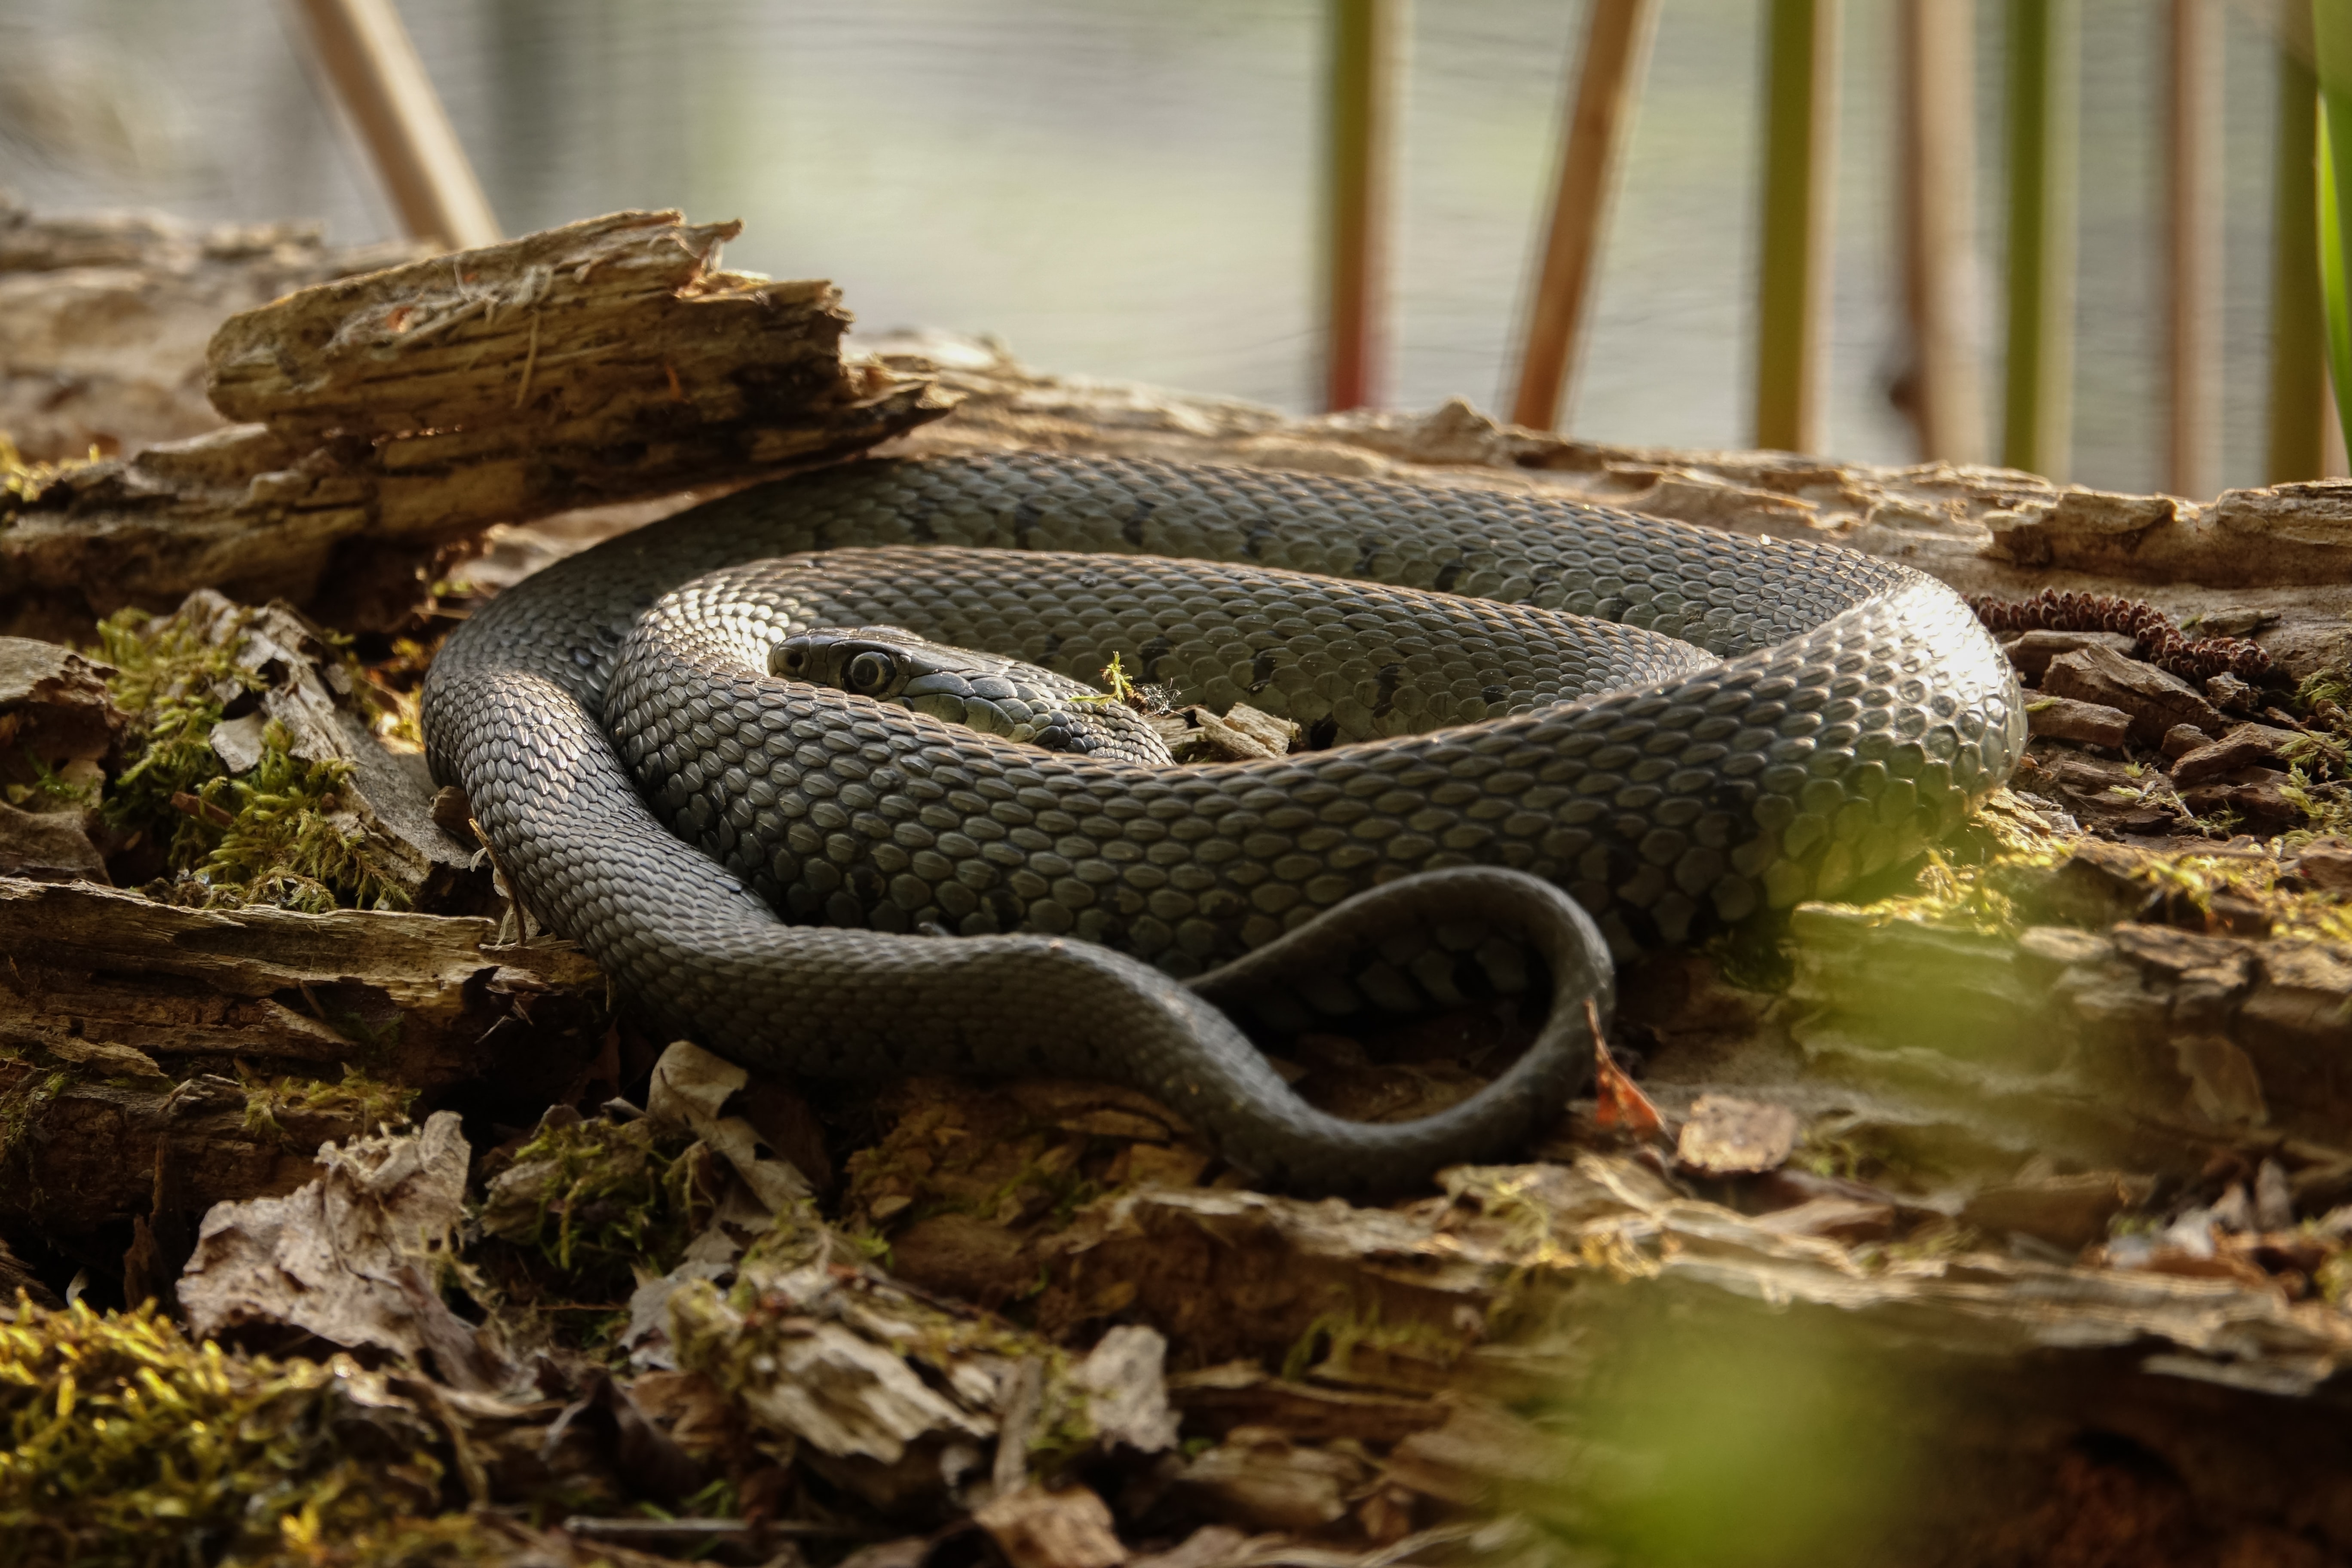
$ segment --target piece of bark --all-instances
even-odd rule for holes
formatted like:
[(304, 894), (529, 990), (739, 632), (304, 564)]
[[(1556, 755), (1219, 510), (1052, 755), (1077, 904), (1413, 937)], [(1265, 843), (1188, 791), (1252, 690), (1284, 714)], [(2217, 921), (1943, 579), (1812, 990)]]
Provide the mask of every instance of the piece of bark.
[(1174, 713), (1152, 716), (1148, 721), (1169, 747), (1171, 757), (1179, 763), (1205, 763), (1274, 759), (1287, 754), (1298, 737), (1299, 728), (1296, 723), (1237, 703), (1222, 716), (1196, 705)]
[(2128, 634), (2102, 631), (2060, 630), (2035, 628), (2003, 641), (2001, 646), (2010, 661), (2021, 673), (2039, 680), (2055, 658), (2097, 646), (2129, 657), (2137, 640)]
[(229, 662), (250, 676), (254, 689), (236, 706), (253, 701), (254, 709), (215, 727), (211, 740), (215, 752), (233, 773), (257, 764), (270, 726), (282, 728), (289, 754), (309, 763), (343, 763), (350, 770), (346, 785), (336, 791), (336, 809), (350, 817), (349, 830), (362, 836), (371, 865), (407, 908), (425, 913), (481, 913), (495, 907), (489, 868), (478, 843), (457, 838), (436, 819), (435, 791), (421, 755), (390, 751), (373, 732), (374, 710), (324, 630), (283, 602), (256, 609), (238, 605), (215, 592), (199, 589), (174, 612), (175, 623), (228, 654)]
[(2176, 787), (2183, 789), (2235, 773), (2249, 767), (2279, 758), (2284, 746), (2293, 739), (2291, 732), (2259, 723), (2240, 723), (2218, 739), (2178, 755), (2169, 771)]
[(43, 772), (63, 776), (66, 783), (88, 783), (96, 776), (94, 765), (109, 758), (121, 741), (129, 720), (113, 704), (105, 678), (112, 671), (68, 648), (34, 639), (0, 637), (0, 784), (26, 785), (37, 783)]
[(1895, 1231), (1896, 1211), (1891, 1205), (1861, 1201), (1837, 1196), (1823, 1196), (1758, 1216), (1757, 1223), (1764, 1229), (1788, 1236), (1822, 1237), (1848, 1245), (1891, 1239)]
[(1334, 1449), (1293, 1442), (1282, 1432), (1244, 1427), (1228, 1434), (1224, 1441), (1190, 1459), (1173, 1483), (1173, 1490), (1184, 1502), (1213, 1518), (1245, 1526), (1271, 1530), (1315, 1531), (1346, 1518), (1349, 1498), (1365, 1480), (1368, 1468), (1361, 1459)]
[(1260, 1426), (1285, 1432), (1296, 1439), (1318, 1441), (1349, 1438), (1370, 1444), (1388, 1444), (1445, 1421), (1448, 1405), (1429, 1398), (1327, 1387), (1267, 1373), (1255, 1360), (1245, 1359), (1178, 1374), (1168, 1381), (1169, 1391), (1189, 1428), (1221, 1436), (1238, 1426)]
[[(309, 1071), (331, 1079), (351, 1063), (385, 1082), (429, 1090), (479, 1079), (498, 1094), (545, 1105), (594, 1059), (611, 1026), (603, 976), (568, 943), (496, 948), (490, 920), (345, 910), (321, 916), (256, 906), (232, 911), (184, 909), (99, 886), (0, 879), (0, 1042), (19, 1055), (0, 1060), (0, 1096), (29, 1092), (60, 1071), (59, 1088), (26, 1100), (0, 1188), (0, 1215), (69, 1234), (145, 1213), (159, 1158), (168, 1160), (193, 1205), (288, 1191), (312, 1174), (309, 1154), (320, 1140), (367, 1131), (332, 1114), (287, 1122), (280, 1132), (247, 1125), (252, 1091), (222, 1075), (241, 1059), (267, 1071)], [(100, 1047), (141, 1053), (186, 1082), (124, 1081), (101, 1060), (76, 1066), (73, 1053)]]
[(2209, 698), (2224, 711), (2242, 714), (2252, 713), (2263, 706), (2261, 688), (2224, 670), (2206, 679), (2203, 687)]
[(2307, 816), (2304, 802), (2287, 792), (2291, 782), (2284, 773), (2261, 767), (2246, 766), (2179, 791), (2182, 804), (2198, 816), (2211, 816), (2225, 811), (2234, 815), (2240, 830), (2266, 835), (2281, 833), (2305, 826)]
[(1074, 1373), (1071, 1385), (1083, 1398), (1087, 1421), (1096, 1440), (1104, 1449), (1124, 1448), (1141, 1454), (1160, 1453), (1176, 1446), (1179, 1420), (1171, 1407), (1162, 1369), (1168, 1343), (1156, 1331), (1139, 1325), (1119, 1325), (1108, 1331)]
[(2148, 1186), (2112, 1171), (2007, 1184), (1990, 1187), (1974, 1194), (1962, 1210), (1962, 1219), (1994, 1235), (2021, 1232), (2067, 1250), (2077, 1250), (2105, 1236), (2110, 1219), (2132, 1203), (2147, 1201)]
[(2290, 873), (2314, 887), (2336, 892), (2352, 892), (2352, 847), (2342, 843), (2323, 841), (2307, 846), (2290, 864)]
[(89, 837), (83, 813), (68, 811), (34, 813), (0, 802), (0, 877), (89, 881), (103, 884), (109, 880), (103, 857)]
[(2027, 702), (2029, 733), (2034, 736), (2115, 749), (2122, 748), (2130, 726), (2130, 716), (2118, 709), (2064, 697), (2043, 696)]
[(2172, 761), (2211, 742), (2211, 737), (2192, 724), (2176, 724), (2165, 733), (2159, 748), (2168, 761)]
[(112, 671), (69, 649), (33, 639), (0, 637), (0, 876), (108, 882), (101, 845), (105, 837), (95, 809), (98, 789), (117, 755), (129, 719), (114, 706), (105, 679)]
[(1790, 1156), (1802, 1129), (1799, 1118), (1785, 1106), (1717, 1095), (1699, 1097), (1677, 1136), (1676, 1161), (1685, 1170), (1713, 1176), (1760, 1173), (1776, 1168)]
[(2168, 731), (2183, 722), (2217, 736), (2227, 727), (2219, 711), (2193, 686), (2168, 672), (2126, 658), (2108, 647), (2094, 646), (2053, 658), (2041, 679), (2043, 693), (2119, 709), (2131, 716), (2130, 737), (2143, 745), (2158, 747)]
[(283, 596), (362, 630), (356, 610), (393, 625), (415, 600), (415, 569), (445, 544), (505, 521), (753, 478), (854, 452), (945, 412), (929, 380), (843, 360), (837, 343), (849, 318), (825, 282), (778, 282), (716, 268), (716, 249), (739, 226), (687, 226), (676, 213), (620, 213), (487, 247), (296, 292), (221, 325), (207, 353), (213, 398), (238, 426), (62, 474), (5, 510), (0, 563), (15, 591), (0, 595), (0, 626), (68, 599), (92, 616), (131, 603), (158, 609), (202, 585), (247, 600)]

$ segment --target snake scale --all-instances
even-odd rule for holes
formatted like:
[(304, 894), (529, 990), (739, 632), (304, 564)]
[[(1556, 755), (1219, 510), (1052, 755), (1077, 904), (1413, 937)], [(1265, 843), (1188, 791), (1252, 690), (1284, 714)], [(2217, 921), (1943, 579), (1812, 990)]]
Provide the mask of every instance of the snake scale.
[[(1957, 594), (1915, 571), (1824, 544), (1716, 532), (1528, 493), (1120, 459), (1027, 454), (858, 462), (744, 490), (558, 563), (490, 602), (452, 636), (428, 673), (423, 722), (436, 777), (462, 787), (515, 892), (661, 1022), (746, 1065), (811, 1074), (1060, 1073), (1132, 1084), (1192, 1119), (1231, 1163), (1269, 1182), (1321, 1192), (1406, 1187), (1445, 1162), (1495, 1156), (1559, 1108), (1591, 1057), (1581, 1015), (1563, 1005), (1516, 1067), (1471, 1100), (1416, 1121), (1360, 1124), (1306, 1106), (1216, 1003), (1274, 1016), (1528, 988), (1519, 953), (1531, 945), (1559, 996), (1609, 995), (1611, 957), (1686, 942), (1756, 911), (1824, 894), (1918, 853), (2009, 774), (2024, 745), (2025, 714), (2010, 666)], [(1154, 771), (1021, 744), (853, 691), (769, 675), (779, 644), (814, 627), (879, 627), (1088, 677), (1108, 658), (1215, 709), (1237, 699), (1298, 721), (1317, 747), (1283, 759)]]

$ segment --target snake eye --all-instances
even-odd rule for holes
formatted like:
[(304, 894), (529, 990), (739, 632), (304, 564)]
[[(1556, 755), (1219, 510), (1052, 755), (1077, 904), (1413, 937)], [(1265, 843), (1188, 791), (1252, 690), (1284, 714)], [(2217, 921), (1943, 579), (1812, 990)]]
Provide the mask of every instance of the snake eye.
[(858, 655), (850, 661), (845, 673), (845, 687), (854, 693), (871, 693), (879, 689), (887, 683), (893, 672), (893, 662), (887, 656), (877, 652), (868, 651)]

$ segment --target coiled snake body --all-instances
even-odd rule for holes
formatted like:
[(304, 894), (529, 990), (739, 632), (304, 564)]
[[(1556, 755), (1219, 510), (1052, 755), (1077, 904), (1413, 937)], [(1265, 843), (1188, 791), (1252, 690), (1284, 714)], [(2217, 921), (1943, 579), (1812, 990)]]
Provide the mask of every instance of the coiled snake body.
[[(1532, 941), (1560, 990), (1609, 984), (1585, 909), (1619, 957), (1836, 889), (1917, 853), (2009, 773), (2024, 744), (2024, 712), (2009, 665), (1956, 594), (1911, 570), (1823, 545), (1736, 536), (1517, 493), (1120, 460), (1025, 455), (855, 464), (744, 491), (560, 563), (491, 602), (450, 639), (428, 676), (423, 718), (436, 777), (459, 785), (522, 900), (667, 1024), (744, 1063), (809, 1073), (1060, 1072), (1129, 1082), (1192, 1118), (1233, 1162), (1276, 1183), (1330, 1190), (1407, 1185), (1445, 1161), (1495, 1156), (1570, 1092), (1590, 1050), (1567, 1010), (1507, 1076), (1461, 1106), (1415, 1122), (1356, 1124), (1307, 1108), (1210, 1000), (1344, 1009), (1400, 993), (1446, 999), (1470, 973), (1507, 992), (1524, 984), (1498, 926)], [(1297, 720), (1324, 749), (1268, 762), (1154, 771), (1016, 744), (857, 694), (769, 676), (777, 646), (810, 627), (877, 627), (1091, 677), (1109, 658), (1217, 709), (1236, 699)], [(1371, 961), (1330, 973), (1342, 949)]]

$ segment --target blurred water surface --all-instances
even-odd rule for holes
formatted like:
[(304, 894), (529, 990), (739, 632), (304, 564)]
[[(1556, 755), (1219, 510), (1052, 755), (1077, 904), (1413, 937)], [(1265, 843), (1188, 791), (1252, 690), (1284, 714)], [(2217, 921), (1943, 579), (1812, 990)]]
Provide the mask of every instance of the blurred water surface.
[[(918, 324), (997, 334), (1031, 363), (1310, 408), (1318, 384), (1316, 278), (1321, 4), (1301, 0), (399, 0), (504, 226), (515, 233), (623, 206), (681, 206), (698, 219), (744, 218), (730, 264), (777, 275), (831, 277), (869, 329)], [(318, 216), (344, 242), (392, 234), (391, 213), (305, 70), (281, 0), (0, 0), (0, 184), (41, 209), (142, 205), (200, 220)], [(1665, 0), (1568, 426), (1602, 440), (1705, 447), (1748, 438), (1761, 0)], [(1544, 211), (1584, 0), (1423, 0), (1412, 14), (1389, 403), (1421, 407), (1458, 393), (1492, 410), (1504, 401), (1525, 283)], [(2074, 479), (2132, 490), (2161, 483), (2163, 6), (2143, 0), (2084, 0), (2083, 197)], [(1909, 460), (1910, 428), (1886, 397), (1903, 354), (1893, 237), (1892, 0), (1847, 0), (1844, 23), (1828, 448), (1847, 459)], [(2228, 17), (2225, 479), (2258, 482), (2263, 412), (2273, 68), (2269, 37), (2235, 10)], [(1999, 276), (2000, 5), (1979, 5), (1980, 260)]]

